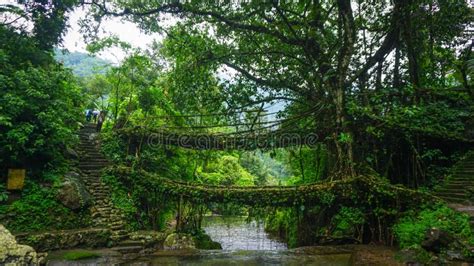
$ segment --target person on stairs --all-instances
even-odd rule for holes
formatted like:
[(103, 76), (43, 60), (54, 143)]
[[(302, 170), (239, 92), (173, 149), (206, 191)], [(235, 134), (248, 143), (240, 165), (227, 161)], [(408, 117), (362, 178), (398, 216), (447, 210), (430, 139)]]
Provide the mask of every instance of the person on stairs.
[(97, 132), (100, 132), (104, 121), (105, 121), (106, 116), (107, 112), (103, 110), (99, 113), (98, 117), (96, 129)]
[(94, 109), (92, 112), (93, 120), (95, 124), (97, 121), (97, 119), (100, 113), (97, 109)]
[(86, 116), (86, 121), (89, 122), (91, 121), (92, 111), (90, 109), (86, 109), (86, 114), (85, 112)]

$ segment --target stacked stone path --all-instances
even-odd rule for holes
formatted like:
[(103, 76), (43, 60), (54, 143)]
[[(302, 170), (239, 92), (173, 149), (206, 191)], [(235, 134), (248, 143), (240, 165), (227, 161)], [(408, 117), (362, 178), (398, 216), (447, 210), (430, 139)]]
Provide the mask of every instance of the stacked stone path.
[(94, 227), (105, 228), (109, 228), (111, 232), (111, 239), (116, 247), (112, 248), (122, 253), (132, 253), (137, 252), (143, 249), (141, 242), (137, 241), (128, 240), (128, 233), (125, 227), (125, 223), (122, 212), (112, 204), (110, 196), (111, 194), (110, 188), (100, 180), (102, 170), (109, 165), (108, 161), (100, 151), (96, 130), (94, 124), (87, 124), (79, 131), (80, 143), (79, 149), (81, 153), (79, 164), (79, 168), (83, 174), (82, 177), (87, 189), (94, 198), (94, 203), (91, 208), (91, 213), (93, 220)]
[(440, 188), (436, 191), (435, 195), (447, 202), (451, 207), (459, 211), (466, 213), (470, 216), (471, 227), (474, 227), (474, 152), (470, 152), (460, 163), (458, 163), (450, 179)]

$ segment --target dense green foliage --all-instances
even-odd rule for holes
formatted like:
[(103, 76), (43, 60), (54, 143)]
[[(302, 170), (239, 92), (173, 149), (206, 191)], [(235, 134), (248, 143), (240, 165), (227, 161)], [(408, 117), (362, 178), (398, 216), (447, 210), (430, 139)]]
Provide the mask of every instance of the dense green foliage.
[(403, 248), (421, 244), (425, 237), (427, 230), (431, 228), (437, 228), (449, 233), (465, 241), (474, 241), (474, 235), (471, 230), (468, 215), (458, 213), (445, 205), (438, 205), (430, 207), (423, 207), (419, 210), (410, 211), (403, 216), (393, 228), (396, 237), (401, 247)]
[(50, 53), (39, 49), (34, 41), (24, 33), (18, 33), (4, 27), (0, 27), (0, 107), (0, 166), (2, 173), (8, 167), (27, 167), (31, 170), (50, 166), (52, 162), (56, 164), (61, 162), (63, 151), (77, 139), (73, 133), (77, 130), (80, 111), (80, 92), (71, 73), (54, 61)]
[[(171, 65), (163, 81), (164, 88), (176, 110), (204, 114), (225, 109), (232, 111), (241, 108), (256, 109), (262, 103), (272, 104), (279, 101), (289, 104), (281, 116), (302, 115), (300, 119), (281, 126), (293, 129), (309, 128), (318, 133), (328, 152), (327, 167), (334, 172), (343, 172), (342, 177), (353, 174), (356, 164), (367, 165), (394, 182), (416, 187), (437, 182), (436, 177), (428, 174), (439, 174), (440, 168), (433, 170), (432, 164), (443, 166), (451, 164), (456, 157), (452, 155), (461, 147), (472, 127), (472, 68), (469, 63), (472, 58), (470, 39), (466, 27), (473, 15), (464, 1), (404, 2), (381, 1), (375, 4), (345, 0), (334, 2), (328, 1), (291, 3), (248, 3), (240, 5), (216, 5), (201, 3), (151, 3), (147, 5), (136, 5), (119, 1), (103, 6), (99, 3), (91, 10), (96, 19), (110, 15), (121, 16), (152, 32), (166, 28), (167, 36), (162, 45), (152, 49)], [(183, 19), (172, 25), (162, 25), (157, 17), (166, 13), (182, 15)], [(228, 75), (230, 80), (220, 77)], [(441, 156), (432, 157), (435, 152)]]
[[(267, 229), (285, 238), (291, 247), (316, 244), (332, 238), (349, 239), (364, 243), (392, 243), (394, 234), (402, 247), (419, 245), (423, 232), (431, 226), (437, 226), (463, 239), (473, 238), (465, 217), (444, 206), (423, 209), (408, 197), (416, 194), (412, 189), (427, 191), (442, 180), (453, 164), (472, 146), (474, 134), (473, 46), (469, 30), (473, 14), (465, 1), (438, 0), (434, 1), (301, 1), (297, 3), (280, 1), (213, 4), (196, 1), (175, 2), (93, 1), (83, 2), (90, 8), (82, 24), (90, 42), (88, 48), (93, 53), (114, 46), (120, 47), (128, 54), (120, 64), (99, 70), (93, 68), (97, 60), (82, 54), (56, 55), (77, 74), (85, 76), (78, 84), (71, 72), (54, 60), (52, 47), (60, 42), (67, 20), (66, 12), (79, 3), (75, 1), (42, 1), (22, 2), (24, 9), (0, 5), (0, 11), (27, 16), (32, 24), (31, 32), (7, 23), (0, 25), (0, 171), (13, 167), (27, 167), (37, 180), (47, 179), (43, 169), (62, 166), (62, 151), (74, 143), (81, 108), (97, 108), (108, 112), (101, 136), (103, 152), (116, 164), (131, 170), (125, 174), (110, 172), (101, 178), (112, 190), (112, 202), (125, 213), (130, 230), (147, 229), (163, 230), (173, 223), (176, 230), (195, 234), (205, 248), (212, 245), (200, 229), (203, 214), (243, 214), (267, 220)], [(217, 135), (254, 137), (274, 131), (303, 134), (310, 132), (318, 135), (318, 145), (299, 145), (282, 149), (263, 148), (260, 152), (228, 150), (192, 150), (153, 142), (150, 134), (164, 131), (195, 136)], [(0, 207), (3, 214), (16, 213), (18, 218), (7, 220), (7, 225), (19, 231), (80, 226), (82, 214), (72, 214), (54, 200), (55, 187), (48, 189), (29, 181), (21, 200)], [(109, 15), (133, 22), (148, 33), (165, 33), (164, 39), (145, 50), (137, 49), (115, 37), (97, 39), (100, 22)], [(316, 182), (336, 181), (344, 185), (342, 190), (335, 185), (313, 193), (298, 193), (297, 189), (276, 199), (255, 193), (244, 194), (229, 186), (300, 185), (302, 189)], [(196, 183), (206, 189), (199, 190), (175, 181)], [(180, 17), (171, 23), (163, 23), (164, 15)], [(259, 208), (248, 207), (249, 203), (260, 201)], [(0, 185), (0, 202), (7, 197)], [(141, 132), (132, 136), (121, 132)], [(25, 213), (31, 208), (34, 217)]]
[[(152, 32), (164, 29), (167, 34), (164, 42), (154, 45), (146, 52), (134, 50), (124, 62), (93, 82), (98, 92), (111, 98), (106, 102), (111, 113), (104, 139), (104, 151), (116, 161), (138, 170), (143, 169), (169, 179), (217, 185), (304, 184), (331, 179), (348, 178), (357, 174), (375, 176), (381, 180), (416, 188), (433, 186), (446, 174), (450, 166), (467, 150), (472, 127), (472, 57), (465, 29), (472, 15), (465, 3), (444, 1), (422, 2), (383, 1), (370, 5), (364, 2), (341, 1), (303, 2), (294, 5), (280, 2), (213, 5), (193, 2), (138, 5), (117, 1), (104, 6), (96, 2), (86, 25), (94, 25), (93, 20), (111, 15), (129, 20)], [(356, 187), (354, 202), (346, 206), (328, 192), (319, 206), (282, 209), (267, 211), (268, 229), (286, 237), (292, 246), (311, 244), (320, 237), (352, 237), (363, 242), (380, 241), (391, 242), (392, 236), (390, 228), (399, 217), (400, 208), (391, 206), (383, 200), (367, 201), (364, 195), (367, 191)], [(164, 128), (176, 133), (199, 134), (224, 134), (249, 130), (255, 134), (269, 132), (262, 124), (251, 124), (255, 121), (264, 122), (269, 118), (252, 115), (254, 110), (266, 114), (270, 105), (282, 106), (275, 119), (288, 119), (275, 125), (278, 129), (290, 132), (316, 132), (321, 143), (312, 147), (297, 147), (278, 150), (264, 150), (262, 156), (240, 151), (195, 151), (163, 145), (149, 145), (147, 136), (133, 138), (118, 134), (119, 130), (133, 130), (139, 127), (155, 133)], [(161, 208), (159, 200), (151, 204), (145, 198), (156, 198), (150, 188), (154, 181), (147, 178), (139, 182), (117, 175), (116, 180), (125, 188), (134, 187), (129, 191), (146, 191), (143, 198), (131, 196), (136, 216), (153, 205), (155, 210)], [(201, 206), (179, 201), (174, 208), (177, 218), (198, 226), (203, 207), (223, 214), (229, 207)], [(163, 25), (157, 17), (165, 13), (178, 14), (181, 18), (178, 23)], [(122, 42), (112, 38), (93, 44), (95, 50)], [(391, 193), (380, 187), (373, 193)], [(243, 126), (224, 126), (245, 122)], [(247, 209), (252, 214), (260, 211)]]
[[(82, 103), (80, 87), (71, 71), (55, 61), (52, 52), (53, 48), (60, 40), (66, 23), (64, 13), (71, 8), (75, 1), (56, 1), (49, 3), (42, 1), (27, 1), (23, 9), (10, 5), (0, 5), (2, 12), (20, 15), (33, 27), (33, 33), (27, 32), (27, 27), (20, 27), (14, 23), (0, 23), (0, 178), (5, 183), (8, 168), (26, 168), (26, 183), (23, 191), (5, 191), (4, 183), (0, 187), (0, 222), (13, 232), (34, 232), (55, 229), (72, 229), (88, 226), (90, 217), (87, 210), (74, 212), (62, 205), (56, 198), (61, 174), (67, 170), (66, 151), (72, 148), (78, 139), (75, 133), (79, 127)], [(11, 194), (13, 201), (8, 199)]]
[[(54, 229), (71, 229), (87, 227), (90, 222), (90, 217), (87, 210), (82, 210), (78, 212), (71, 211), (56, 200), (57, 187), (44, 187), (32, 181), (29, 181), (22, 192), (20, 200), (15, 201), (9, 205), (0, 205), (0, 219), (5, 226), (13, 232), (35, 232)], [(58, 179), (56, 178), (55, 184), (58, 185)]]

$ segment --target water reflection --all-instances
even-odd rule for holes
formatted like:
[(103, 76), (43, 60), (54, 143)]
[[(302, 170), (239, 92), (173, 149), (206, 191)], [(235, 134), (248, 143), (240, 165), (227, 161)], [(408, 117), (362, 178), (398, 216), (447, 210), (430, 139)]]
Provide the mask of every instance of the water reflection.
[(196, 266), (223, 265), (243, 265), (247, 266), (268, 265), (277, 265), (300, 266), (304, 265), (327, 266), (343, 266), (350, 265), (350, 254), (315, 255), (297, 254), (283, 250), (264, 251), (260, 250), (251, 250), (249, 251), (200, 251), (199, 255), (189, 256), (167, 256), (163, 254), (148, 258), (148, 261), (141, 264), (137, 262), (133, 265), (192, 265)]
[(287, 245), (279, 240), (270, 238), (270, 237), (264, 230), (264, 225), (262, 222), (252, 221), (248, 224), (245, 217), (236, 217), (214, 216), (209, 217), (204, 217), (203, 224), (203, 228), (213, 241), (219, 242), (222, 246), (223, 250), (280, 250), (287, 249)]

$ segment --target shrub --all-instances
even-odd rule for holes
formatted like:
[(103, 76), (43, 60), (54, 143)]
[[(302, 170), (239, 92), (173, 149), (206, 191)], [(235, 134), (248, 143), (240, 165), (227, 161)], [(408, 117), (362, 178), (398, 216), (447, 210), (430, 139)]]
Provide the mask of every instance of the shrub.
[(67, 229), (80, 228), (86, 226), (89, 222), (89, 217), (87, 211), (83, 211), (76, 213), (65, 207), (61, 203), (56, 200), (56, 189), (42, 187), (35, 182), (26, 182), (21, 198), (9, 205), (4, 205), (0, 206), (0, 217), (7, 217), (1, 220), (8, 229), (14, 232), (25, 232), (38, 231), (48, 229)]
[(394, 233), (398, 241), (401, 248), (411, 247), (415, 245), (421, 245), (427, 230), (433, 227), (438, 228), (464, 240), (472, 241), (472, 233), (469, 222), (469, 217), (465, 214), (460, 213), (442, 204), (431, 207), (425, 207), (417, 213), (413, 211), (408, 212), (405, 216), (401, 218), (393, 228)]

